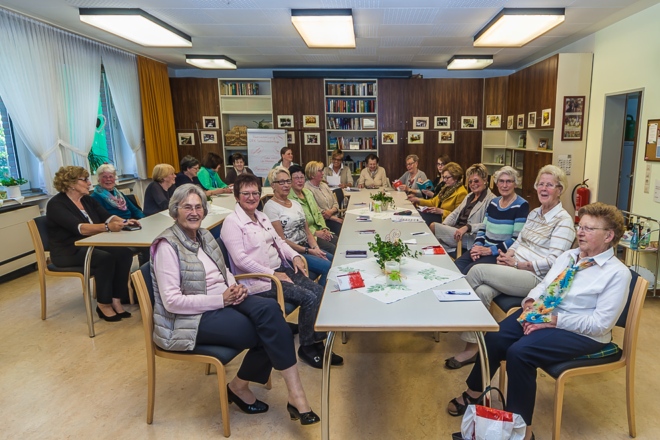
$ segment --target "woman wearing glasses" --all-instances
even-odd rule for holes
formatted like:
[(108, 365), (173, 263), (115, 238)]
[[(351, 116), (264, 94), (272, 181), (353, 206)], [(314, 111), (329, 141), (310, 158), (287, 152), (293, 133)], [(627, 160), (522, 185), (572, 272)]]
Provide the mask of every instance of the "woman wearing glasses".
[(418, 197), (428, 199), (435, 197), (440, 191), (444, 187), (445, 183), (443, 179), (443, 173), (445, 165), (451, 162), (450, 158), (447, 154), (443, 154), (438, 156), (436, 165), (437, 167), (437, 175), (433, 182), (435, 186), (433, 190), (424, 190), (418, 191), (415, 195)]
[(397, 188), (397, 190), (403, 191), (414, 194), (418, 192), (418, 183), (424, 182), (428, 179), (425, 173), (419, 170), (418, 167), (419, 157), (414, 154), (406, 156), (406, 166), (407, 170), (399, 179), (402, 185)]
[[(573, 219), (562, 206), (560, 198), (567, 185), (567, 178), (563, 170), (553, 165), (546, 165), (540, 170), (535, 182), (535, 186), (541, 206), (531, 211), (524, 226), (515, 242), (504, 252), (500, 252), (496, 260), (496, 264), (484, 264), (472, 266), (465, 278), (488, 309), (492, 299), (502, 293), (513, 296), (526, 297), (531, 290), (538, 285), (560, 255), (570, 248), (575, 238)], [(474, 362), (478, 349), (473, 332), (462, 333), (462, 339), (467, 342), (465, 350), (453, 357), (446, 360), (446, 366), (451, 369), (459, 368), (468, 363)]]
[[(103, 232), (117, 232), (127, 225), (139, 225), (139, 221), (131, 219), (126, 220), (116, 215), (112, 215), (90, 196), (90, 183), (88, 170), (77, 166), (60, 167), (54, 178), (54, 186), (60, 192), (50, 199), (47, 205), (46, 217), (51, 259), (54, 265), (60, 267), (83, 267), (87, 248), (74, 246), (76, 241)], [(120, 302), (128, 300), (128, 279), (134, 250), (124, 247), (95, 247), (91, 258), (91, 273), (95, 279), (97, 299), (97, 312), (100, 318), (112, 322), (132, 316), (125, 310)]]
[[(314, 325), (323, 293), (323, 287), (308, 278), (302, 257), (290, 244), (281, 237), (282, 220), (278, 220), (280, 231), (276, 230), (267, 215), (257, 210), (260, 199), (258, 188), (258, 178), (252, 175), (244, 174), (236, 178), (234, 192), (237, 202), (235, 211), (226, 218), (222, 228), (221, 237), (229, 252), (231, 269), (234, 274), (251, 273), (264, 273), (271, 274), (279, 278), (282, 284), (285, 301), (300, 306), (299, 319), (300, 339), (299, 358), (316, 368), (322, 368), (325, 333), (314, 332)], [(276, 286), (268, 279), (250, 279), (244, 281), (249, 293), (271, 298), (276, 298)], [(289, 175), (278, 168), (271, 173), (274, 192), (287, 200), (278, 187), (290, 187)], [(333, 354), (332, 365), (339, 365), (344, 361), (341, 357)]]
[(323, 170), (323, 178), (327, 183), (329, 185), (333, 186), (338, 186), (341, 188), (352, 187), (353, 183), (353, 179), (350, 168), (343, 165), (343, 159), (344, 155), (342, 151), (338, 149), (333, 152), (331, 159), (332, 159), (331, 166), (325, 167)]
[[(615, 256), (614, 249), (624, 232), (624, 218), (616, 207), (596, 202), (580, 209), (580, 227), (577, 233), (579, 247), (562, 253), (540, 283), (525, 295), (521, 302), (522, 308), (502, 321), (498, 332), (486, 333), (485, 339), (491, 378), (499, 368), (501, 360), (506, 360), (506, 372), (509, 378), (507, 392), (507, 410), (521, 415), (527, 425), (526, 440), (533, 438), (532, 423), (536, 394), (537, 369), (601, 351), (612, 339), (612, 329), (625, 307), (631, 279), (630, 270)], [(452, 399), (447, 408), (450, 415), (457, 416), (464, 414), (468, 404), (475, 403), (482, 386), (481, 367), (475, 364), (466, 382), (468, 387), (462, 395)]]
[(463, 168), (455, 162), (451, 162), (443, 166), (442, 178), (445, 184), (438, 194), (431, 199), (427, 200), (410, 195), (408, 198), (412, 203), (426, 208), (421, 215), (428, 225), (434, 222), (440, 222), (460, 205), (467, 195), (467, 191), (463, 184)]

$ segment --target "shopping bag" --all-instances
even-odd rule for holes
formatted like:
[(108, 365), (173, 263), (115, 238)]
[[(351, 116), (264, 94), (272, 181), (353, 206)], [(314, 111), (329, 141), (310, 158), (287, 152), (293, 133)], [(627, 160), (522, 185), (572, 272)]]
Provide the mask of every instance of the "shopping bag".
[[(502, 410), (491, 408), (478, 404), (468, 406), (462, 420), (461, 433), (464, 439), (475, 440), (525, 440), (526, 425), (521, 415)], [(483, 401), (484, 396), (491, 390), (489, 388), (480, 396), (479, 401)], [(504, 403), (504, 399), (500, 390), (496, 388), (491, 388), (499, 393)]]

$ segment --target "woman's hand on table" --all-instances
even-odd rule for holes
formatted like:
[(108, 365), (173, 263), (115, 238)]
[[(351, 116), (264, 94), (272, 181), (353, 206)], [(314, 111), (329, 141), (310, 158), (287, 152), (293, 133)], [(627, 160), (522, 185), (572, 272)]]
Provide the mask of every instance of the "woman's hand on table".
[[(301, 256), (295, 256), (292, 262), (295, 274), (299, 271), (303, 273), (304, 275), (308, 276), (308, 271), (307, 273), (305, 262), (304, 264), (303, 257)], [(290, 280), (289, 278), (289, 282), (293, 282)]]
[(135, 220), (130, 220), (126, 221), (120, 217), (116, 216), (115, 216), (107, 223), (108, 229), (112, 232), (118, 232), (122, 230), (125, 225), (132, 221), (137, 222), (138, 226), (139, 224), (140, 223)]
[(227, 306), (240, 304), (246, 298), (248, 293), (247, 289), (242, 285), (238, 284), (234, 284), (228, 288), (223, 292), (223, 297), (224, 305)]
[[(272, 274), (282, 282), (284, 282), (293, 283), (286, 273), (282, 272), (275, 272)], [(294, 268), (295, 266), (295, 258), (294, 260)]]
[(467, 233), (468, 228), (466, 227), (468, 226), (464, 226), (462, 227), (457, 229), (454, 234), (454, 238), (457, 243), (461, 241), (464, 234)]

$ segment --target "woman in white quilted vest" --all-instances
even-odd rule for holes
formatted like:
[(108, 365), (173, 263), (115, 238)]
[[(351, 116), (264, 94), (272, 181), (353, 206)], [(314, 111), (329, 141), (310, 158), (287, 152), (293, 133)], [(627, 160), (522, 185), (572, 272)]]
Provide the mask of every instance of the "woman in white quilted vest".
[(232, 274), (227, 270), (219, 245), (208, 231), (199, 226), (208, 212), (206, 196), (200, 188), (190, 183), (177, 188), (170, 200), (169, 211), (176, 223), (154, 240), (151, 248), (152, 276), (154, 287), (154, 343), (164, 349), (174, 351), (190, 351), (197, 345), (216, 345), (248, 350), (235, 378), (227, 385), (229, 403), (235, 403), (245, 414), (265, 413), (269, 408), (267, 404), (257, 399), (249, 387), (249, 382), (267, 383), (272, 367), (281, 372), (288, 389), (288, 401), (287, 408), (292, 420), (299, 420), (304, 425), (316, 423), (321, 420), (311, 409), (300, 380), (292, 335), (276, 300), (248, 295), (247, 289), (236, 282)]

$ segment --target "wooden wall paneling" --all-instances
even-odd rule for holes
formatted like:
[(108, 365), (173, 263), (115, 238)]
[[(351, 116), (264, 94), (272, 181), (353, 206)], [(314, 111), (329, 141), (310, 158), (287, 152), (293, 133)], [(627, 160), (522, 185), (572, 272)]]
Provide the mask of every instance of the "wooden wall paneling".
[(273, 114), (274, 121), (273, 128), (279, 128), (278, 123), (278, 115), (294, 115), (294, 130), (298, 130), (302, 127), (299, 125), (300, 115), (296, 104), (295, 79), (285, 78), (273, 78), (271, 81), (271, 91)]
[[(501, 129), (506, 129), (507, 117), (507, 103), (508, 77), (502, 77), (486, 78), (484, 81), (484, 117), (487, 115), (501, 115)], [(484, 128), (486, 124), (486, 121), (484, 121)]]
[(452, 160), (460, 165), (465, 170), (473, 164), (481, 162), (482, 130), (460, 130), (455, 133), (454, 153), (450, 156)]
[(534, 184), (539, 170), (544, 166), (552, 163), (552, 154), (543, 152), (531, 151), (525, 151), (523, 161), (523, 182), (521, 196), (527, 200), (530, 206), (530, 210), (540, 206), (536, 190), (534, 188)]
[(379, 79), (377, 95), (378, 103), (378, 125), (379, 131), (400, 131), (406, 129), (406, 124), (408, 100), (407, 101), (409, 79)]
[[(559, 55), (556, 55), (538, 63), (539, 76), (538, 91), (539, 100), (537, 113), (539, 112), (537, 116), (539, 118), (543, 109), (549, 108), (554, 109), (556, 104), (556, 96), (558, 72)], [(554, 127), (555, 116), (553, 111), (551, 122), (551, 127)], [(540, 127), (540, 122), (536, 125)]]
[[(385, 169), (388, 177), (391, 181), (401, 176), (406, 171), (405, 164), (407, 137), (407, 132), (402, 130), (397, 131), (397, 144), (379, 145), (379, 165)], [(349, 150), (346, 154), (350, 154)], [(381, 98), (379, 97), (379, 103)]]
[[(324, 136), (321, 136), (321, 141), (322, 145), (304, 145), (304, 140), (301, 140), (302, 143), (300, 148), (301, 152), (300, 158), (300, 162), (295, 161), (304, 167), (310, 161), (318, 161), (322, 162), (327, 166), (326, 145)], [(294, 154), (294, 160), (296, 155)]]
[(508, 80), (507, 97), (507, 115), (514, 115), (514, 130), (517, 126), (516, 123), (518, 115), (524, 113), (525, 109), (522, 102), (524, 94), (522, 77), (523, 79), (523, 70), (510, 75)]
[[(294, 80), (293, 88), (294, 92), (298, 118), (296, 122), (302, 130), (303, 124), (302, 115), (318, 115), (319, 119), (319, 129), (322, 130), (326, 127), (325, 113), (324, 79), (320, 78), (299, 78)], [(317, 130), (312, 128), (304, 130)]]

